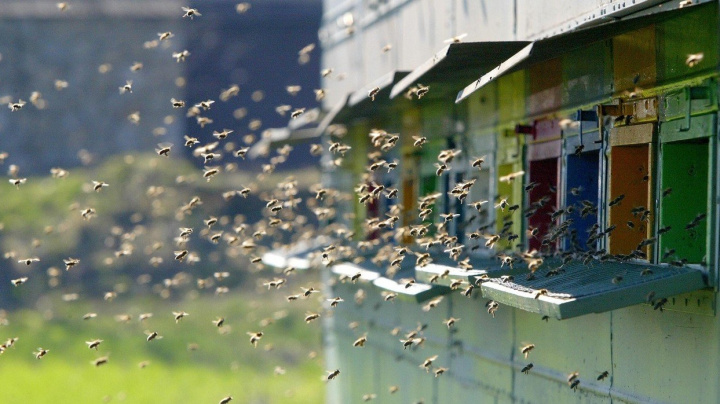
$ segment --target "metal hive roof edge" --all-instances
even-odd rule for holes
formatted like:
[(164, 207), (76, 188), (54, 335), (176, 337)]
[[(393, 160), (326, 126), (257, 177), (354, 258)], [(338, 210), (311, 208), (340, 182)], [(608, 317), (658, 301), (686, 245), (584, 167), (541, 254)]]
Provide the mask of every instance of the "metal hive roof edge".
[(525, 69), (534, 64), (559, 57), (572, 51), (591, 44), (642, 28), (686, 12), (701, 4), (693, 4), (681, 9), (668, 9), (639, 17), (630, 16), (625, 19), (620, 19), (587, 28), (581, 28), (534, 41), (518, 52), (500, 63), (494, 68), (481, 75), (478, 79), (468, 85), (457, 94), (455, 102), (459, 103), (481, 88), (503, 76), (513, 72)]
[(673, 296), (678, 294), (696, 291), (708, 287), (706, 277), (702, 270), (688, 267), (657, 266), (618, 262), (594, 262), (587, 266), (579, 262), (566, 265), (563, 271), (557, 274), (549, 265), (539, 269), (531, 279), (520, 277), (504, 282), (495, 278), (482, 284), (482, 292), (484, 297), (515, 308), (561, 319), (569, 318), (591, 313), (600, 313)]
[(473, 77), (483, 74), (499, 63), (515, 53), (531, 42), (525, 41), (505, 41), (503, 42), (468, 42), (452, 43), (446, 46), (436, 53), (429, 59), (421, 64), (394, 85), (390, 94), (390, 98), (394, 98), (413, 85), (421, 81), (426, 85), (437, 82), (462, 81), (466, 82)]

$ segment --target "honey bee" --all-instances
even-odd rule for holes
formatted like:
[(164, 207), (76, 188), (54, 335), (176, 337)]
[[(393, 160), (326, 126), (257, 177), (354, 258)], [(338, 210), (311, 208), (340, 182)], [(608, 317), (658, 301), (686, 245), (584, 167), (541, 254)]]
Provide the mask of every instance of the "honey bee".
[(499, 177), (498, 179), (500, 182), (511, 183), (517, 178), (521, 177), (526, 173), (522, 170), (517, 172), (511, 173), (507, 175)]
[(319, 318), (321, 314), (317, 313), (308, 313), (305, 317), (304, 319), (306, 323), (309, 323)]
[(183, 18), (190, 17), (188, 18), (192, 19), (196, 16), (200, 16), (203, 15), (199, 13), (197, 9), (188, 7), (182, 7), (182, 11), (184, 11)]
[(176, 61), (177, 63), (184, 62), (186, 59), (190, 54), (189, 50), (184, 50), (180, 52), (174, 52), (173, 51), (172, 56)]
[(383, 295), (384, 302), (385, 301), (395, 301), (393, 300), (397, 297), (397, 293), (391, 292), (385, 292)]
[(451, 317), (448, 319), (443, 321), (443, 324), (445, 324), (449, 330), (457, 321), (461, 320), (458, 318)]
[(174, 310), (172, 313), (177, 324), (182, 318), (183, 318), (189, 314), (183, 311), (178, 312), (174, 312)]
[(525, 346), (524, 345), (521, 349), (521, 353), (525, 356), (524, 357), (526, 360), (528, 356), (531, 350), (532, 351), (535, 347), (535, 345), (533, 344), (529, 344)]
[(147, 341), (149, 342), (154, 340), (157, 339), (162, 339), (162, 335), (161, 337), (157, 332), (153, 331), (154, 332), (146, 332), (147, 337), (146, 340)]
[(215, 326), (219, 328), (223, 327), (225, 320), (223, 317), (218, 317), (217, 319), (212, 321), (212, 322)]
[(362, 397), (362, 399), (365, 403), (366, 402), (370, 401), (376, 398), (378, 396), (374, 393), (370, 393), (368, 394), (364, 394)]
[(261, 338), (263, 337), (264, 333), (262, 332), (247, 332), (246, 334), (250, 336), (249, 342), (255, 347), (257, 347), (257, 345)]
[(339, 297), (335, 297), (331, 299), (327, 299), (330, 303), (330, 307), (337, 307), (338, 304), (345, 301), (343, 298)]
[[(699, 64), (704, 58), (704, 53), (698, 53), (694, 54), (688, 54), (685, 62), (688, 67), (692, 68)], [(686, 3), (688, 2), (683, 2)]]
[(687, 6), (693, 5), (693, 0), (682, 0), (684, 1), (680, 1), (678, 5), (678, 8), (683, 8)]
[(227, 404), (234, 399), (233, 398), (232, 396), (228, 396), (223, 398), (219, 401), (219, 404)]
[(188, 254), (188, 250), (182, 250), (178, 251), (174, 251), (174, 259), (179, 261), (181, 262), (186, 258)]
[(11, 280), (11, 283), (16, 287), (21, 285), (25, 283), (28, 279), (28, 277), (22, 277), (20, 278), (19, 278)]
[(291, 114), (291, 119), (295, 119), (297, 118), (305, 112), (306, 108), (296, 108)]
[(491, 314), (495, 319), (495, 313), (498, 309), (499, 308), (499, 304), (496, 302), (492, 300), (490, 300), (486, 305), (488, 313)]
[(575, 379), (575, 380), (571, 382), (569, 386), (570, 386), (571, 389), (577, 391), (577, 389), (580, 383), (580, 381), (579, 379)]
[(17, 178), (15, 179), (9, 179), (9, 183), (13, 185), (14, 185), (18, 190), (20, 185), (26, 183), (27, 179), (28, 178)]
[(40, 348), (37, 348), (37, 352), (34, 352), (35, 357), (39, 360), (40, 359), (46, 355), (49, 351), (49, 349), (43, 349), (42, 347), (38, 347)]
[(127, 80), (125, 85), (119, 87), (119, 90), (120, 94), (124, 94), (128, 92), (131, 93), (132, 93), (132, 86), (133, 82), (131, 80)]
[(380, 90), (380, 88), (378, 87), (374, 87), (373, 89), (369, 90), (368, 95), (369, 99), (370, 97), (372, 101), (375, 101), (375, 97), (376, 97)]
[(390, 385), (388, 389), (390, 394), (393, 394), (399, 391), (399, 386), (396, 385), (392, 385), (391, 387)]
[(607, 371), (603, 371), (597, 378), (598, 381), (602, 381), (609, 376), (609, 372)]
[(436, 378), (443, 374), (449, 370), (448, 368), (441, 367), (434, 370), (434, 375)]
[(238, 3), (236, 6), (236, 12), (239, 14), (243, 14), (248, 11), (251, 7), (251, 4), (247, 2), (241, 2), (243, 3)]
[(654, 310), (660, 310), (661, 312), (664, 311), (664, 305), (667, 304), (668, 300), (667, 298), (663, 298), (656, 302), (654, 306)]
[(26, 106), (26, 102), (20, 99), (18, 102), (12, 103), (14, 102), (10, 102), (8, 105), (9, 109), (14, 112), (18, 111), (24, 107), (25, 104)]
[(567, 381), (568, 383), (572, 383), (574, 381), (579, 377), (579, 373), (577, 372), (573, 372), (567, 376)]
[(440, 296), (430, 301), (422, 307), (423, 312), (428, 312), (432, 309), (438, 306), (442, 301), (444, 297)]
[(100, 357), (90, 362), (95, 366), (98, 367), (108, 363), (109, 361), (109, 356), (102, 356), (104, 357)]
[(529, 363), (521, 369), (521, 372), (525, 374), (528, 374), (531, 369), (532, 369), (534, 365), (531, 363)]
[(412, 136), (412, 138), (414, 141), (413, 146), (416, 147), (421, 147), (427, 142), (427, 138), (425, 137)]
[(366, 342), (367, 342), (367, 336), (364, 335), (354, 341), (353, 346), (354, 347), (364, 347)]
[(337, 369), (333, 371), (328, 371), (327, 380), (332, 380), (336, 378), (340, 373), (340, 371), (341, 370)]
[(101, 339), (96, 339), (94, 340), (84, 342), (87, 344), (89, 349), (93, 349), (98, 350), (99, 345), (104, 341)]
[(621, 201), (625, 198), (625, 194), (622, 194), (610, 201), (609, 206), (610, 207), (612, 207), (620, 204)]

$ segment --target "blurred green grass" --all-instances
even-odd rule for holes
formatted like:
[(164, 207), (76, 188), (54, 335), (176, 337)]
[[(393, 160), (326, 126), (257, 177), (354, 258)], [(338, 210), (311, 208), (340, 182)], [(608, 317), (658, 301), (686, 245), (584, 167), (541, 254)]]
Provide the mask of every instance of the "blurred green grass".
[[(0, 328), (0, 339), (19, 337), (15, 345), (0, 356), (0, 403), (78, 403), (111, 402), (148, 403), (215, 403), (230, 394), (237, 403), (316, 403), (324, 401), (324, 391), (320, 323), (304, 324), (304, 311), (318, 304), (310, 299), (289, 304), (284, 300), (285, 290), (260, 293), (250, 288), (224, 296), (198, 295), (194, 291), (181, 300), (161, 300), (156, 297), (135, 297), (131, 300), (63, 302), (59, 295), (49, 295), (38, 301), (36, 309), (22, 309), (7, 313), (9, 324)], [(264, 336), (256, 349), (249, 342), (248, 331), (264, 331)], [(145, 330), (158, 331), (164, 338), (147, 343)], [(98, 351), (88, 349), (85, 340), (104, 339)], [(107, 365), (96, 367), (90, 361), (108, 354), (110, 359)], [(32, 353), (39, 346), (51, 351), (38, 361)], [(176, 324), (171, 311), (187, 311), (189, 315)], [(225, 318), (224, 335), (211, 321), (221, 316)], [(119, 314), (132, 315), (132, 321), (123, 324), (114, 318)], [(140, 323), (138, 314), (152, 311), (153, 317)], [(86, 312), (96, 312), (99, 317), (89, 320), (81, 319)], [(284, 375), (275, 375), (276, 365), (286, 370)], [(150, 365), (141, 369), (137, 364), (148, 360)], [(188, 350), (188, 344), (197, 344), (197, 350)]]

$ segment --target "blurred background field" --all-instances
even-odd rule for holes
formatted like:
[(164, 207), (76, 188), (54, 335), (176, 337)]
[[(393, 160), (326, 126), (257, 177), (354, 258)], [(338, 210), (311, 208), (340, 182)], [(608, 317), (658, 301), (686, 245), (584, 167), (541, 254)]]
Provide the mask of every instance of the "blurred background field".
[[(254, 403), (290, 402), (315, 403), (323, 401), (322, 362), (319, 324), (304, 324), (303, 314), (308, 305), (301, 302), (291, 305), (278, 304), (279, 300), (249, 289), (218, 297), (211, 295), (162, 301), (150, 298), (119, 299), (113, 302), (93, 301), (63, 302), (58, 294), (49, 294), (39, 301), (36, 308), (21, 309), (7, 314), (8, 325), (0, 329), (4, 336), (20, 338), (1, 358), (0, 377), (4, 386), (0, 391), (0, 403), (113, 402), (148, 403), (213, 403), (230, 394), (237, 402)], [(265, 335), (256, 348), (251, 345), (245, 331), (264, 330)], [(37, 361), (31, 352), (40, 346), (50, 351), (43, 359)], [(184, 310), (190, 314), (176, 324), (172, 314), (173, 310)], [(98, 351), (88, 349), (84, 341), (103, 339)], [(164, 338), (147, 342), (145, 330), (156, 331)], [(91, 361), (109, 354), (109, 363), (96, 368)], [(225, 318), (225, 326), (219, 329), (211, 322), (221, 316)], [(130, 322), (119, 322), (114, 316), (126, 314), (133, 316)], [(99, 316), (90, 320), (83, 320), (83, 314), (93, 311)], [(137, 317), (142, 313), (152, 313), (153, 317), (141, 322)], [(148, 365), (140, 369), (141, 362)]]
[[(0, 30), (7, 40), (0, 47), (0, 172), (5, 176), (0, 191), (0, 342), (17, 337), (18, 341), (0, 353), (0, 403), (216, 403), (227, 396), (244, 403), (315, 403), (324, 401), (324, 370), (320, 322), (304, 323), (306, 312), (320, 310), (318, 294), (289, 303), (285, 296), (302, 292), (302, 287), (320, 287), (319, 274), (296, 271), (287, 275), (251, 262), (266, 251), (313, 232), (317, 225), (311, 206), (304, 203), (276, 215), (282, 225), (270, 225), (266, 202), (292, 183), (296, 197), (314, 201), (311, 189), (319, 180), (316, 157), (310, 155), (306, 144), (285, 157), (272, 150), (254, 159), (235, 156), (234, 150), (255, 144), (269, 129), (286, 127), (290, 117), (275, 110), (281, 104), (310, 109), (319, 105), (312, 90), (319, 87), (319, 49), (301, 61), (298, 52), (317, 40), (321, 8), (320, 0), (262, 0), (239, 12), (235, 1), (211, 0), (197, 2), (117, 0), (75, 0), (62, 10), (54, 0), (9, 0), (0, 7)], [(211, 163), (185, 144), (185, 136), (198, 138), (198, 147), (218, 141), (213, 132), (227, 129), (234, 131), (219, 144)], [(270, 290), (261, 284), (280, 276), (288, 279), (284, 288)], [(218, 166), (220, 173), (209, 181), (203, 178), (204, 165)], [(183, 19), (183, 6), (198, 7), (201, 17)], [(157, 155), (159, 144), (173, 144), (169, 158)], [(264, 332), (257, 347), (252, 346), (247, 332)], [(28, 104), (14, 113), (4, 105), (21, 100)], [(186, 49), (191, 55), (179, 64), (171, 55)], [(103, 339), (98, 351), (88, 349), (85, 341)], [(66, 271), (63, 259), (78, 258), (80, 263)], [(145, 331), (157, 331), (163, 338), (147, 342)], [(192, 108), (204, 100), (216, 100), (210, 109)], [(176, 324), (172, 311), (184, 311), (190, 314)], [(177, 250), (189, 251), (184, 262), (173, 259)], [(106, 355), (110, 362), (97, 368), (91, 362)], [(28, 179), (19, 188), (7, 182), (15, 177)], [(182, 227), (194, 229), (189, 238), (178, 237)], [(41, 347), (50, 351), (40, 360), (32, 353)], [(185, 108), (173, 108), (171, 99), (184, 100)], [(286, 86), (302, 86), (300, 93), (290, 95)], [(110, 184), (96, 193), (93, 180)], [(36, 257), (40, 260), (28, 266), (18, 260)], [(173, 32), (168, 40), (159, 41), (158, 33)], [(212, 323), (220, 316), (226, 320), (222, 329)], [(118, 91), (131, 80), (133, 92)], [(241, 246), (245, 241), (258, 245), (250, 250)], [(154, 314), (143, 322), (137, 318), (143, 313)], [(232, 87), (238, 90), (231, 96), (221, 95)], [(212, 122), (200, 126), (199, 114)], [(94, 210), (91, 219), (82, 215), (87, 209)], [(11, 281), (28, 278), (16, 287)], [(98, 316), (84, 321), (87, 313)]]

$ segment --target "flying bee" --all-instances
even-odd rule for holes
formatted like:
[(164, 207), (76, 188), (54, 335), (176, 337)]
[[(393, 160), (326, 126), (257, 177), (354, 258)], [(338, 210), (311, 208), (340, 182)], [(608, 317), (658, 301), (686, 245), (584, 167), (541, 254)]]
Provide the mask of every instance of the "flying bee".
[(18, 102), (12, 103), (14, 102), (10, 102), (8, 105), (9, 109), (14, 112), (17, 111), (18, 111), (24, 107), (25, 104), (26, 106), (26, 102), (20, 99)]
[(471, 163), (471, 167), (478, 168), (480, 171), (482, 168), (482, 164), (485, 162), (486, 156), (483, 156), (476, 159)]
[(580, 383), (580, 380), (578, 379), (576, 379), (570, 383), (569, 387), (573, 390), (577, 391), (577, 389)]
[(685, 62), (688, 67), (692, 68), (699, 64), (704, 58), (704, 53), (697, 53), (695, 54), (688, 54), (686, 59)]
[(332, 380), (336, 378), (340, 373), (340, 371), (341, 370), (337, 369), (333, 371), (328, 371), (327, 380)]
[(340, 302), (344, 302), (344, 300), (343, 299), (339, 297), (334, 297), (336, 298), (328, 299), (326, 300), (330, 302), (330, 307), (337, 307), (337, 306)]
[(397, 297), (397, 293), (391, 292), (386, 292), (388, 293), (384, 293), (383, 296), (384, 301), (392, 301)]
[(22, 277), (20, 278), (19, 278), (11, 280), (11, 283), (16, 287), (21, 285), (25, 283), (28, 279), (28, 277)]
[(243, 147), (245, 148), (241, 148), (235, 151), (235, 155), (236, 157), (240, 157), (245, 160), (245, 156), (249, 150), (249, 147)]
[(119, 87), (119, 90), (120, 94), (124, 94), (128, 92), (131, 93), (132, 93), (132, 84), (133, 84), (132, 80), (128, 80), (125, 85)]
[(226, 404), (231, 403), (229, 402), (233, 400), (233, 398), (232, 396), (228, 396), (223, 398), (219, 401), (219, 404)]
[(612, 200), (609, 204), (610, 207), (612, 207), (616, 205), (619, 205), (621, 201), (626, 197), (624, 196), (626, 195), (622, 194)]
[(173, 145), (168, 143), (160, 143), (155, 150), (155, 151), (159, 156), (168, 157), (170, 152)]
[(261, 338), (263, 337), (264, 333), (262, 332), (247, 332), (246, 334), (250, 336), (249, 342), (256, 348)]
[(223, 317), (218, 317), (217, 319), (212, 321), (212, 322), (215, 326), (219, 328), (223, 327), (225, 320)]
[(430, 366), (431, 368), (433, 362), (438, 358), (438, 355), (433, 355), (433, 356), (426, 358), (424, 361), (419, 367), (426, 370), (426, 372), (429, 372)]
[(607, 371), (603, 371), (597, 378), (598, 381), (602, 381), (609, 376), (609, 372)]
[(40, 348), (37, 348), (37, 352), (34, 352), (36, 359), (40, 359), (46, 355), (49, 351), (49, 349), (43, 349), (42, 347), (38, 347)]
[(364, 347), (364, 346), (367, 341), (367, 337), (365, 336), (366, 335), (362, 336), (353, 342), (353, 347)]
[(203, 173), (203, 177), (207, 179), (208, 183), (215, 175), (217, 175), (220, 171), (218, 167), (205, 167), (205, 169)]
[(521, 347), (521, 352), (524, 356), (526, 360), (528, 356), (531, 350), (532, 351), (535, 347), (535, 345), (534, 344), (531, 344)]
[(308, 313), (305, 317), (304, 319), (306, 323), (309, 323), (319, 318), (321, 314), (317, 313)]
[(380, 90), (380, 88), (379, 87), (375, 87), (368, 92), (368, 97), (371, 98), (372, 101), (375, 101), (375, 97), (376, 97)]
[(15, 179), (9, 179), (9, 183), (13, 185), (14, 185), (18, 190), (20, 185), (25, 183), (28, 180), (25, 178), (17, 178)]
[(425, 86), (417, 82), (417, 86), (410, 88), (407, 97), (411, 98), (413, 94), (417, 97), (418, 101), (420, 99), (427, 94), (429, 90), (429, 86)]
[(291, 114), (291, 119), (295, 119), (297, 118), (305, 112), (306, 108), (296, 108)]
[(458, 318), (451, 317), (448, 319), (443, 321), (443, 324), (445, 324), (449, 330), (457, 321), (461, 320)]
[(163, 41), (173, 37), (174, 37), (174, 34), (172, 32), (168, 31), (169, 32), (159, 33), (158, 32), (159, 40)]
[(174, 251), (174, 259), (179, 261), (181, 262), (186, 258), (188, 254), (188, 250), (183, 250), (179, 251)]
[(412, 138), (414, 141), (413, 146), (416, 147), (421, 147), (427, 142), (427, 138), (425, 137), (412, 136)]
[(495, 313), (498, 309), (499, 308), (499, 304), (496, 302), (492, 300), (490, 300), (486, 305), (488, 313), (491, 314), (495, 319)]
[(521, 369), (521, 373), (528, 374), (531, 369), (532, 369), (534, 365), (531, 362)]
[(438, 377), (443, 374), (450, 369), (442, 367), (441, 367), (434, 370), (434, 376), (437, 377)]
[(108, 363), (109, 361), (109, 356), (102, 356), (104, 357), (100, 357), (90, 362), (92, 364), (97, 367), (101, 366)]
[(668, 299), (667, 298), (663, 298), (658, 301), (655, 304), (653, 308), (656, 310), (664, 311), (664, 306), (668, 301)]
[(184, 62), (186, 59), (190, 54), (189, 50), (184, 50), (180, 52), (173, 52), (172, 56), (176, 61), (177, 63)]
[(574, 372), (570, 374), (569, 374), (567, 378), (567, 382), (569, 383), (571, 383), (574, 381), (579, 377), (579, 373), (578, 372)]
[(146, 332), (147, 337), (146, 340), (147, 341), (149, 342), (154, 340), (157, 339), (162, 339), (162, 336), (159, 335), (158, 332), (154, 331), (152, 332)]
[(365, 403), (366, 402), (370, 401), (376, 398), (378, 396), (374, 393), (370, 393), (368, 394), (364, 394), (362, 397), (362, 399)]
[(172, 312), (173, 315), (176, 322), (177, 323), (182, 319), (188, 315), (190, 315), (189, 314), (183, 311), (179, 311), (181, 312)]
[(184, 18), (188, 17), (192, 20), (195, 16), (199, 16), (203, 15), (199, 13), (197, 9), (188, 7), (182, 7), (182, 11), (184, 11), (183, 19)]
[(98, 350), (99, 345), (104, 341), (101, 339), (96, 339), (94, 340), (84, 342), (87, 344), (89, 349), (93, 349)]

